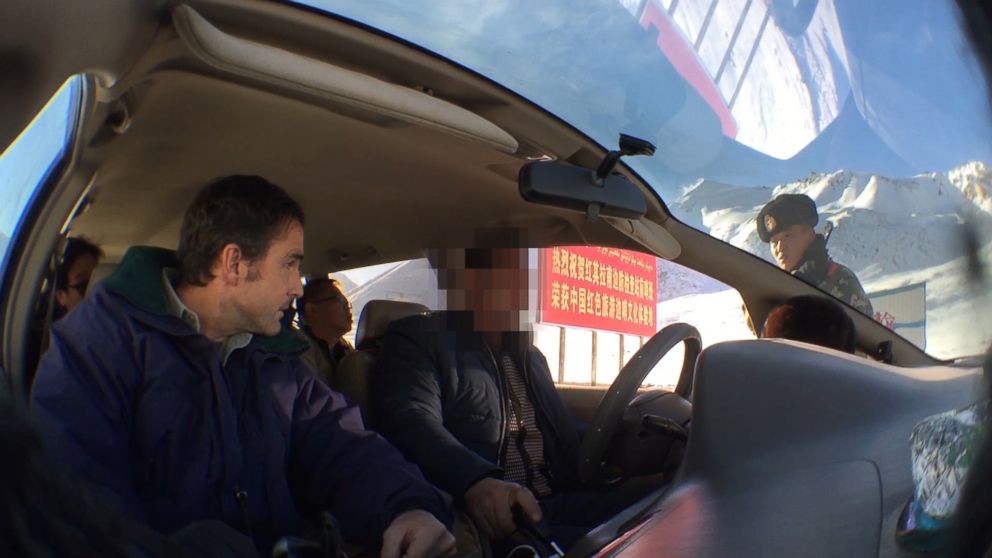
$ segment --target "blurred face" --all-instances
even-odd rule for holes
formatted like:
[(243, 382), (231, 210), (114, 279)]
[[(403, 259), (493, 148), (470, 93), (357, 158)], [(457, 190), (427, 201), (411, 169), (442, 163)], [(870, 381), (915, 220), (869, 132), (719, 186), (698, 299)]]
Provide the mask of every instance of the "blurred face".
[(86, 292), (90, 278), (98, 262), (96, 258), (88, 254), (83, 254), (76, 259), (70, 267), (67, 274), (68, 278), (68, 287), (64, 290), (56, 290), (56, 296), (57, 302), (68, 311), (72, 310), (81, 303)]
[(528, 254), (526, 249), (495, 249), (482, 251), (469, 251), (466, 255), (463, 284), (466, 309), (473, 311), (477, 329), (487, 331), (514, 331), (522, 329), (528, 308), (529, 284)]
[(340, 290), (333, 284), (327, 283), (312, 301), (306, 303), (305, 318), (309, 326), (317, 335), (321, 335), (325, 332), (329, 332), (331, 339), (324, 339), (330, 344), (353, 328), (353, 317), (351, 304)]
[(791, 273), (799, 266), (806, 251), (815, 238), (815, 234), (811, 226), (798, 224), (789, 227), (771, 237), (770, 245), (772, 253), (780, 268)]
[(278, 334), (281, 328), (280, 320), (295, 298), (302, 295), (302, 287), (300, 279), (300, 267), (303, 257), (303, 227), (299, 222), (291, 221), (282, 235), (272, 240), (264, 257), (254, 262), (239, 262), (239, 273), (243, 278), (232, 291), (230, 305), (234, 312), (233, 318), (238, 330), (270, 336)]

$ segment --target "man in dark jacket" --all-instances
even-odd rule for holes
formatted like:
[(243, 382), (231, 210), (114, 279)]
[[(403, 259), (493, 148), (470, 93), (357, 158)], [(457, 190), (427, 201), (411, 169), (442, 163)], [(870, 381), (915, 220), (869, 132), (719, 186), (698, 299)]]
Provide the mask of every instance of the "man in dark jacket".
[(468, 249), (431, 252), (437, 269), (439, 288), (447, 290), (449, 311), (403, 319), (393, 324), (386, 335), (373, 379), (373, 400), (380, 430), (423, 470), (429, 480), (455, 497), (485, 534), (496, 541), (506, 538), (516, 530), (512, 508), (518, 507), (534, 520), (544, 517), (559, 541), (566, 545), (633, 502), (640, 494), (628, 491), (582, 489), (577, 482), (579, 428), (556, 391), (545, 357), (531, 343), (526, 322), (529, 290), (526, 249)]
[(130, 248), (116, 271), (72, 313), (53, 327), (51, 348), (43, 358), (33, 387), (32, 411), (55, 461), (92, 485), (127, 516), (162, 533), (171, 533), (196, 520), (220, 520), (252, 536), (264, 555), (281, 535), (304, 535), (323, 509), (336, 515), (347, 538), (365, 544), (383, 544), (382, 557), (439, 555), (453, 551), (453, 539), (442, 523), (451, 520), (446, 501), (396, 449), (363, 427), (358, 409), (327, 388), (299, 358), (308, 344), (279, 323), (291, 300), (301, 293), (299, 268), (303, 255), (303, 215), (298, 205), (279, 188), (258, 177), (232, 176), (214, 182), (202, 190), (183, 218), (178, 253), (158, 248)]
[(818, 212), (814, 201), (808, 196), (801, 194), (783, 194), (776, 197), (762, 208), (756, 220), (757, 232), (762, 241), (770, 244), (772, 253), (780, 268), (800, 278), (839, 300), (870, 316), (874, 315), (871, 303), (855, 274), (848, 268), (830, 259), (824, 235), (815, 233), (814, 228), (818, 222)]

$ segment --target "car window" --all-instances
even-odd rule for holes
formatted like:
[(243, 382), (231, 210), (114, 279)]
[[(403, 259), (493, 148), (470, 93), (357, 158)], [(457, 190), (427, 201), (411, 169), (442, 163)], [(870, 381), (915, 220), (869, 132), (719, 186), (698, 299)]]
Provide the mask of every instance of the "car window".
[[(674, 322), (686, 322), (700, 330), (704, 346), (723, 341), (754, 338), (744, 319), (742, 299), (736, 290), (720, 282), (670, 261), (637, 252), (609, 248), (565, 246), (530, 250), (529, 309), (527, 320), (534, 333), (534, 342), (547, 359), (555, 383), (598, 386), (611, 384), (621, 368), (655, 332)], [(420, 303), (433, 310), (445, 310), (447, 294), (438, 290), (436, 274), (426, 259), (421, 258), (332, 274), (341, 284), (352, 305), (355, 318), (353, 330), (345, 336), (352, 343), (363, 308), (370, 300), (385, 299)], [(678, 379), (683, 351), (681, 345), (672, 350), (654, 369), (643, 384), (672, 388)]]
[(59, 165), (69, 144), (76, 117), (79, 100), (80, 80), (73, 76), (62, 86), (18, 137), (0, 154), (0, 276), (6, 269), (9, 243), (20, 225), (26, 209), (30, 206), (39, 188)]
[(444, 309), (443, 298), (438, 293), (435, 273), (430, 267), (426, 258), (415, 259), (349, 270), (332, 274), (331, 277), (340, 281), (342, 289), (352, 305), (352, 313), (354, 317), (352, 330), (345, 335), (346, 339), (354, 345), (354, 336), (365, 305), (371, 300), (380, 299), (420, 303), (433, 310)]
[[(598, 386), (610, 385), (621, 369), (647, 340), (658, 331), (675, 322), (684, 322), (698, 328), (704, 346), (723, 341), (754, 338), (744, 319), (742, 299), (736, 290), (705, 275), (670, 261), (631, 251), (590, 247), (558, 247), (539, 251), (537, 313), (534, 328), (536, 345), (546, 356), (556, 383)], [(647, 377), (642, 385), (674, 388), (681, 370), (683, 346), (679, 345), (669, 352)], [(559, 314), (554, 307), (557, 290), (560, 306), (567, 306), (567, 312)], [(555, 259), (561, 259), (556, 269)]]
[[(373, 3), (348, 0), (298, 0), (308, 5), (351, 18), (437, 53), (486, 76), (569, 123), (607, 149), (615, 149), (619, 132), (634, 135), (658, 146), (653, 157), (630, 157), (624, 161), (655, 189), (677, 219), (803, 279), (866, 314), (936, 357), (951, 358), (983, 353), (989, 342), (989, 330), (975, 326), (989, 310), (981, 290), (969, 288), (967, 236), (977, 238), (982, 258), (992, 254), (992, 140), (987, 87), (962, 34), (954, 0), (811, 1), (767, 1), (591, 0), (577, 10), (573, 0), (484, 2), (478, 1), (392, 0)], [(810, 198), (815, 215), (800, 215), (793, 208), (765, 214), (765, 204), (784, 194)], [(807, 233), (776, 258), (771, 237), (796, 223), (807, 227)]]

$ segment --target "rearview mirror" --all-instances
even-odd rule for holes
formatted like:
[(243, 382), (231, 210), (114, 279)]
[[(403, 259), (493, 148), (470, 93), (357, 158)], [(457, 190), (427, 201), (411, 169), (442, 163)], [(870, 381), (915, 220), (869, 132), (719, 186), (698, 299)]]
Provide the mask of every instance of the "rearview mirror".
[(546, 161), (538, 161), (526, 164), (521, 169), (518, 176), (518, 183), (521, 196), (528, 201), (582, 212), (592, 219), (599, 215), (636, 219), (643, 216), (647, 210), (643, 195), (639, 188), (622, 175), (611, 173), (598, 181), (596, 171), (589, 169), (560, 162)]

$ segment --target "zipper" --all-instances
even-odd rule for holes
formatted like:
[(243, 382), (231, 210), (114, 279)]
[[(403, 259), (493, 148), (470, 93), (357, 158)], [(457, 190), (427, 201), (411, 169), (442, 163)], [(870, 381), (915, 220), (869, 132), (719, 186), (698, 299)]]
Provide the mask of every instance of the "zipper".
[(239, 485), (235, 485), (233, 490), (241, 515), (242, 525), (246, 535), (253, 540), (252, 528), (250, 518), (248, 504), (248, 495), (247, 491), (243, 490)]
[(509, 427), (507, 403), (507, 388), (504, 383), (505, 379), (502, 370), (497, 361), (491, 347), (486, 342), (486, 347), (495, 369), (496, 373), (497, 386), (499, 391), (501, 412), (501, 429), (498, 446), (496, 465), (501, 468), (504, 460), (508, 428)]

